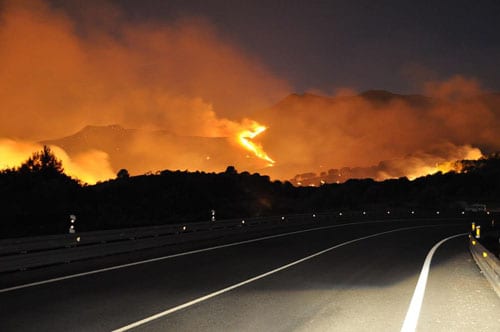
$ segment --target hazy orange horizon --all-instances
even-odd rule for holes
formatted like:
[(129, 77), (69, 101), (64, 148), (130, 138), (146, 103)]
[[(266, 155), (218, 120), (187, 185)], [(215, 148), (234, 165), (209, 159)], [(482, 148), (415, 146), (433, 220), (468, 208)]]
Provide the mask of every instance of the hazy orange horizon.
[[(222, 37), (211, 23), (201, 18), (185, 17), (168, 24), (157, 22), (127, 22), (122, 19), (119, 8), (108, 5), (96, 16), (78, 23), (62, 10), (53, 8), (43, 0), (5, 1), (0, 10), (0, 60), (4, 69), (0, 77), (0, 167), (17, 166), (42, 146), (38, 142), (72, 135), (87, 125), (103, 126), (113, 124), (145, 131), (163, 130), (179, 136), (222, 137), (231, 142), (228, 148), (216, 151), (222, 155), (215, 159), (200, 147), (193, 147), (191, 151), (180, 151), (174, 142), (160, 142), (149, 134), (136, 136), (128, 149), (134, 153), (128, 164), (143, 173), (159, 168), (211, 171), (224, 170), (230, 161), (238, 170), (258, 171), (279, 180), (287, 180), (300, 173), (313, 172), (320, 174), (332, 168), (373, 166), (385, 162), (377, 174), (378, 180), (404, 174), (411, 178), (441, 170), (457, 159), (478, 158), (482, 155), (481, 149), (500, 150), (497, 99), (491, 104), (474, 97), (485, 93), (476, 79), (457, 75), (444, 81), (425, 82), (420, 92), (433, 99), (431, 103), (422, 105), (396, 99), (383, 103), (374, 102), (345, 87), (336, 95), (323, 98), (302, 97), (282, 99), (292, 92), (291, 84), (276, 75), (259, 61)], [(109, 152), (90, 146), (88, 150), (70, 154), (59, 147), (53, 147), (68, 173), (90, 184), (114, 177), (120, 166), (114, 165)], [(213, 159), (209, 168), (202, 160)]]

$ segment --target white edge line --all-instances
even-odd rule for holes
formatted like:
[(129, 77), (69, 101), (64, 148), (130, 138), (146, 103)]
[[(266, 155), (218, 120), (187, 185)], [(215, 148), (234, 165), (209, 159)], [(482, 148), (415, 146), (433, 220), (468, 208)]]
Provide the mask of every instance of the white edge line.
[(267, 236), (248, 240), (210, 247), (165, 256), (114, 266), (70, 275), (34, 282), (6, 288), (0, 289), (0, 293), (3, 293), (20, 289), (56, 282), (104, 272), (125, 268), (137, 265), (145, 264), (168, 259), (183, 256), (219, 249), (249, 243), (261, 241), (269, 239), (287, 236), (302, 233), (338, 227), (363, 224), (380, 223), (387, 223), (392, 221), (390, 220), (385, 220), (381, 221), (371, 221), (352, 223), (347, 223), (313, 228), (305, 230), (296, 231)]
[(320, 251), (313, 254), (277, 268), (233, 285), (198, 298), (148, 317), (125, 326), (112, 330), (112, 332), (123, 332), (145, 324), (180, 310), (230, 291), (234, 289), (271, 275), (288, 268), (338, 248), (352, 243), (387, 234), (406, 230), (422, 228), (443, 226), (441, 225), (434, 225), (416, 226), (400, 228), (382, 232), (347, 241), (329, 248)]
[(428, 253), (426, 257), (418, 279), (416, 287), (412, 298), (402, 327), (400, 332), (413, 332), (416, 330), (423, 301), (431, 263), (434, 254), (438, 248), (440, 246), (445, 242), (451, 239), (469, 234), (467, 233), (461, 233), (446, 238), (440, 241), (434, 245)]

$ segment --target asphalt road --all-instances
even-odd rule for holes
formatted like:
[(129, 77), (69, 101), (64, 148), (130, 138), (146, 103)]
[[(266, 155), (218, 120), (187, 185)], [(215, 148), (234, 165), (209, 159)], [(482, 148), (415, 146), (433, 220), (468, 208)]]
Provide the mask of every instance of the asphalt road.
[[(140, 324), (132, 331), (399, 331), (405, 319), (426, 255), (435, 244), (446, 237), (468, 231), (468, 225), (451, 225), (431, 226), (440, 222), (413, 222), (407, 221), (349, 225), (304, 232), (158, 260), (151, 262), (8, 291), (0, 291), (0, 331), (112, 331), (161, 313), (161, 317)], [(417, 327), (417, 331), (500, 331), (500, 300), (484, 278), (468, 253), (466, 236), (459, 236), (443, 243), (437, 250), (433, 259)], [(122, 255), (28, 271), (0, 275), (0, 289), (14, 286), (168, 254), (163, 248), (139, 253)]]

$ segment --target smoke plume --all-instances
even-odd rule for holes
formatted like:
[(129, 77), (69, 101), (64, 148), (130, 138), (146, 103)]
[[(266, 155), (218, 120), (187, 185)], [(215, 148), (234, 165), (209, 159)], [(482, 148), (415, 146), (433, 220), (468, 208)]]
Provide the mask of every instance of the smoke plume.
[[(164, 169), (219, 171), (232, 164), (240, 170), (258, 171), (283, 180), (294, 178), (298, 174), (311, 173), (301, 177), (333, 182), (334, 176), (372, 177), (378, 179), (403, 176), (413, 177), (452, 168), (450, 162), (459, 159), (480, 157), (484, 153), (500, 150), (499, 94), (485, 94), (477, 80), (456, 76), (445, 81), (425, 82), (421, 95), (403, 96), (377, 90), (360, 94), (342, 89), (339, 95), (324, 97), (311, 94), (291, 95), (278, 103), (290, 90), (288, 83), (272, 74), (263, 64), (223, 38), (210, 22), (197, 18), (184, 18), (169, 22), (129, 22), (118, 8), (108, 5), (94, 11), (90, 5), (76, 17), (41, 0), (3, 1), (0, 10), (0, 167), (11, 167), (19, 164), (40, 147), (38, 142), (65, 137), (65, 145), (51, 146), (67, 171), (89, 183), (110, 178), (121, 168), (127, 168), (135, 174)], [(104, 136), (90, 137), (90, 131), (81, 131), (78, 143), (70, 136), (88, 125), (108, 126), (114, 124), (121, 127), (111, 126), (117, 138), (108, 144)], [(119, 139), (126, 129), (135, 129), (129, 141)]]
[(271, 171), (291, 178), (298, 174), (303, 174), (297, 179), (314, 178), (317, 185), (321, 178), (326, 179), (330, 170), (336, 172), (344, 167), (355, 168), (354, 177), (372, 177), (378, 179), (406, 176), (412, 178), (443, 170), (453, 170), (452, 166), (444, 167), (455, 160), (480, 158), (483, 154), (500, 150), (500, 133), (499, 128), (500, 94), (483, 92), (477, 80), (456, 76), (441, 82), (428, 82), (425, 86), (424, 95), (398, 95), (383, 91), (369, 91), (358, 95), (325, 97), (311, 94), (292, 95), (255, 117), (269, 125), (269, 133), (262, 140), (269, 153), (279, 161)]
[[(0, 14), (0, 62), (2, 66), (0, 77), (0, 137), (36, 142), (40, 140), (60, 137), (72, 134), (89, 124), (96, 125), (119, 124), (128, 128), (162, 129), (178, 135), (216, 137), (237, 137), (237, 132), (245, 128), (245, 116), (252, 110), (263, 108), (286, 93), (288, 84), (269, 73), (261, 64), (218, 36), (213, 26), (201, 19), (191, 18), (182, 19), (169, 23), (130, 23), (123, 19), (119, 9), (105, 5), (105, 11), (93, 11), (77, 21), (61, 10), (55, 9), (43, 1), (4, 1)], [(143, 147), (150, 154), (162, 155), (166, 152), (158, 150), (153, 144)]]

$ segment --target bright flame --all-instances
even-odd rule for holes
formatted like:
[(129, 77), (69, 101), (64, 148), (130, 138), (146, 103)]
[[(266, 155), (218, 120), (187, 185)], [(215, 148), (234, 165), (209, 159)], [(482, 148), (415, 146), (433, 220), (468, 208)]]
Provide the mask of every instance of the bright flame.
[(413, 172), (411, 172), (406, 176), (411, 180), (412, 180), (425, 175), (434, 174), (438, 172), (446, 173), (452, 171), (459, 173), (463, 172), (462, 171), (462, 164), (455, 162), (462, 159), (469, 160), (477, 160), (484, 157), (480, 149), (467, 146), (463, 146), (461, 151), (459, 151), (457, 155), (455, 155), (448, 160), (436, 162), (434, 167), (426, 165), (418, 168)]
[(256, 122), (252, 122), (250, 129), (246, 129), (238, 133), (238, 140), (241, 145), (245, 148), (253, 153), (259, 158), (268, 162), (268, 166), (273, 166), (275, 162), (273, 159), (268, 156), (261, 145), (252, 141), (256, 137), (266, 130), (268, 127), (261, 125)]

